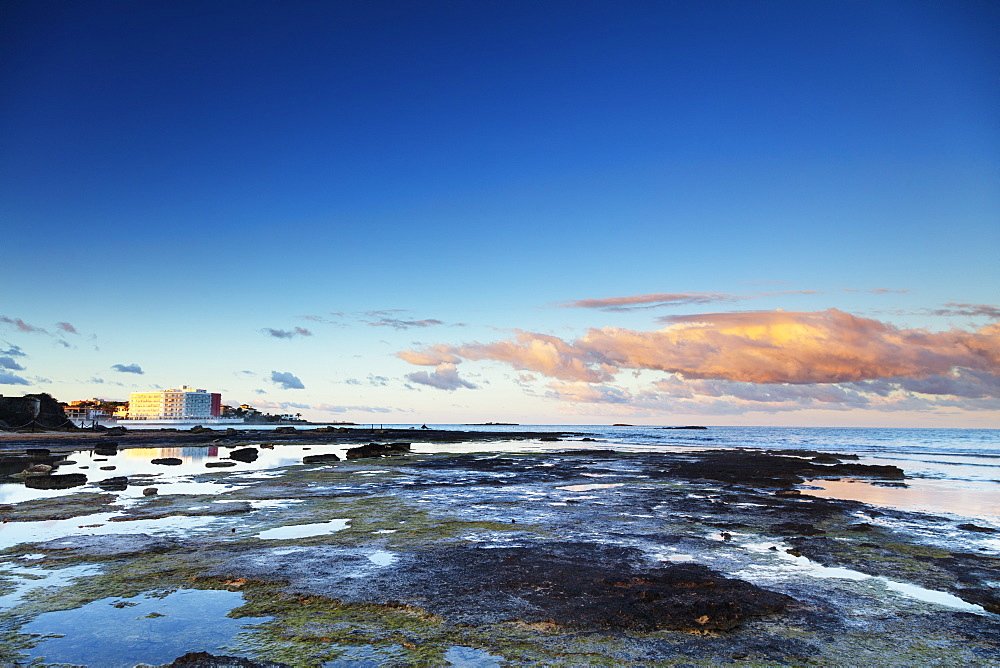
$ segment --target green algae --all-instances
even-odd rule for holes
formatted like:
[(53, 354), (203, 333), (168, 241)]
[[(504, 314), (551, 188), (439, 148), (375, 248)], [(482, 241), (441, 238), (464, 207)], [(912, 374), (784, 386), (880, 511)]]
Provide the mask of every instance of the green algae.
[(134, 520), (142, 520), (159, 519), (171, 516), (216, 516), (249, 513), (252, 509), (248, 502), (220, 503), (216, 495), (194, 495), (172, 494), (170, 495), (145, 497), (124, 511), (120, 516), (112, 518), (108, 521), (118, 522)]
[(0, 521), (6, 522), (11, 521), (23, 522), (34, 521), (60, 520), (89, 515), (106, 510), (108, 506), (118, 500), (115, 494), (84, 492), (77, 493), (47, 498), (36, 499), (8, 505), (0, 505)]

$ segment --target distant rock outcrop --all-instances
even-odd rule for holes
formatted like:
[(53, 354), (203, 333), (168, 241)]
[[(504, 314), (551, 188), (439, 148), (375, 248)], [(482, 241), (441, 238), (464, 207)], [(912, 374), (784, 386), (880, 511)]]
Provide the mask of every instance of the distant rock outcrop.
[(6, 424), (8, 429), (14, 430), (25, 429), (36, 429), (46, 431), (74, 431), (78, 428), (67, 418), (63, 408), (55, 398), (45, 392), (38, 394), (28, 394), (21, 397), (4, 397), (0, 394), (0, 421)]

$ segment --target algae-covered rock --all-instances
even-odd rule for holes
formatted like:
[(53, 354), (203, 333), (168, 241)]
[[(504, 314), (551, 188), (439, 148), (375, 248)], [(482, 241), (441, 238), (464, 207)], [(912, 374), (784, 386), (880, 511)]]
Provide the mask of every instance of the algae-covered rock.
[(51, 490), (56, 489), (66, 489), (87, 484), (87, 475), (79, 473), (72, 474), (46, 475), (26, 477), (24, 482), (25, 486), (30, 488)]
[(147, 534), (107, 534), (105, 535), (74, 535), (34, 544), (33, 549), (46, 553), (55, 558), (62, 558), (86, 556), (112, 556), (163, 552), (175, 549), (180, 544), (173, 539), (151, 536)]
[(89, 515), (104, 510), (100, 507), (116, 502), (117, 498), (114, 494), (90, 493), (78, 493), (69, 495), (52, 498), (35, 499), (14, 504), (0, 506), (0, 521), (6, 522), (13, 521), (35, 521), (68, 519), (74, 517)]
[(410, 443), (399, 442), (397, 443), (388, 443), (384, 444), (374, 443), (348, 449), (346, 455), (348, 460), (363, 458), (370, 458), (395, 455), (407, 453), (410, 451)]

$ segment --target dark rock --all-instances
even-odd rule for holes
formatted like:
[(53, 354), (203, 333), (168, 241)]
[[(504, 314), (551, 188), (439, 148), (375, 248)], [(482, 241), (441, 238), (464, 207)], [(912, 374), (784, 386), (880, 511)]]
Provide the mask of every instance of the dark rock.
[(266, 661), (260, 662), (241, 657), (212, 655), (206, 652), (190, 652), (161, 667), (162, 668), (288, 668), (288, 664)]
[(161, 465), (166, 465), (171, 466), (180, 465), (184, 462), (179, 458), (169, 458), (162, 458), (152, 459), (150, 463)]
[(539, 439), (539, 440), (545, 442), (549, 442), (560, 441), (561, 439), (557, 437), (553, 436), (544, 436)]
[(25, 486), (34, 489), (66, 489), (86, 484), (87, 478), (86, 474), (76, 473), (71, 474), (65, 474), (30, 477), (26, 478), (24, 482)]
[(46, 448), (29, 448), (25, 450), (27, 457), (34, 459), (43, 459), (47, 458), (51, 456), (51, 451)]
[(330, 454), (308, 455), (303, 457), (302, 464), (320, 464), (341, 461), (340, 457), (335, 454), (331, 453)]
[(197, 425), (189, 429), (190, 433), (198, 434), (205, 433), (213, 433), (214, 431), (213, 429), (205, 427), (201, 425)]
[(22, 397), (5, 397), (0, 394), (0, 419), (15, 428), (28, 427), (32, 430), (77, 431), (78, 429), (66, 416), (62, 405), (48, 393), (26, 394)]
[(396, 455), (410, 452), (410, 443), (388, 443), (384, 444), (370, 443), (366, 445), (353, 448), (347, 450), (346, 455), (348, 460), (363, 458), (367, 458)]
[(117, 467), (113, 465), (108, 465), (110, 466), (102, 466), (101, 465), (100, 470), (108, 470), (106, 471), (116, 470)]
[(215, 461), (211, 462), (208, 462), (204, 465), (209, 468), (216, 468), (231, 467), (236, 465), (236, 461)]
[(731, 629), (753, 617), (779, 612), (795, 602), (790, 596), (766, 590), (744, 581), (727, 578), (718, 572), (699, 564), (681, 564), (644, 568), (638, 550), (582, 543), (562, 543), (531, 547), (493, 548), (460, 548), (438, 555), (437, 564), (449, 564), (435, 588), (443, 594), (439, 608), (436, 601), (424, 601), (429, 610), (456, 621), (473, 621), (478, 613), (461, 609), (467, 603), (488, 601), (498, 618), (510, 618), (512, 613), (527, 622), (544, 621), (578, 629), (615, 629), (641, 631), (668, 629), (702, 632)]
[(988, 527), (981, 526), (970, 523), (957, 524), (957, 528), (967, 531), (983, 533), (996, 533), (999, 532), (995, 529)]
[(666, 471), (666, 475), (692, 479), (704, 479), (764, 486), (789, 487), (803, 482), (807, 478), (852, 476), (857, 477), (902, 479), (904, 475), (902, 470), (894, 466), (850, 464), (823, 465), (814, 463), (797, 456), (739, 451), (714, 451), (697, 453), (698, 459), (678, 464)]
[(153, 496), (158, 494), (158, 489), (155, 487), (148, 487), (143, 490), (143, 496)]
[(279, 427), (274, 430), (274, 433), (279, 434), (293, 434), (297, 432), (295, 427), (286, 426), (284, 427)]
[(116, 477), (113, 477), (102, 480), (97, 483), (100, 488), (106, 491), (124, 491), (128, 486), (128, 478), (125, 476), (120, 476)]
[(871, 532), (876, 528), (872, 525), (867, 523), (858, 523), (856, 524), (852, 524), (845, 527), (847, 530), (857, 532)]
[(810, 524), (804, 523), (786, 522), (784, 523), (771, 525), (770, 530), (776, 533), (784, 535), (812, 536), (825, 534), (825, 531), (817, 528)]
[(238, 436), (240, 432), (233, 428), (227, 428), (226, 431), (226, 436), (229, 437), (234, 437)]
[(995, 590), (984, 588), (966, 588), (957, 590), (958, 596), (967, 602), (976, 604), (981, 606), (989, 612), (1000, 614), (1000, 594)]
[(113, 442), (98, 444), (94, 449), (94, 454), (103, 457), (118, 455), (118, 450), (117, 443)]
[(246, 463), (250, 463), (257, 460), (260, 452), (255, 448), (241, 448), (232, 451), (228, 457), (229, 459)]

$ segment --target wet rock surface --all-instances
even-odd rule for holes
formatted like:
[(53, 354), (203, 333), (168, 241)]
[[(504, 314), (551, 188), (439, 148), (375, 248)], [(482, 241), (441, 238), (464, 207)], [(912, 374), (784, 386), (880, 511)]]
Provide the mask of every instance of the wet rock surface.
[(207, 652), (189, 652), (168, 664), (164, 664), (158, 668), (287, 668), (289, 664), (266, 661), (259, 662), (240, 657), (220, 655), (213, 655)]
[[(230, 615), (268, 618), (220, 660), (285, 661), (292, 665), (317, 665), (329, 661), (371, 660), (376, 665), (447, 665), (450, 647), (474, 648), (511, 665), (639, 665), (664, 664), (853, 665), (861, 655), (871, 665), (987, 665), (1000, 654), (1000, 618), (994, 614), (1000, 559), (976, 547), (994, 539), (990, 533), (964, 529), (954, 520), (811, 496), (795, 482), (828, 474), (848, 456), (822, 462), (778, 453), (618, 453), (607, 450), (571, 450), (533, 454), (413, 455), (294, 465), (262, 477), (236, 469), (202, 471), (195, 479), (231, 484), (223, 495), (167, 494), (130, 500), (111, 521), (184, 517), (201, 522), (199, 531), (175, 535), (129, 534), (123, 521), (121, 536), (70, 536), (9, 549), (0, 558), (16, 562), (30, 555), (49, 567), (96, 564), (102, 573), (76, 582), (69, 600), (77, 602), (167, 588), (198, 587), (242, 592), (246, 604)], [(950, 593), (979, 607), (975, 613), (907, 597), (871, 575)], [(341, 520), (338, 530), (297, 538), (262, 540), (262, 532), (291, 525), (328, 526)], [(81, 509), (67, 500), (65, 508), (36, 504), (33, 516)], [(851, 578), (821, 576), (822, 566), (853, 569)], [(23, 502), (0, 508), (5, 517), (30, 508)]]
[(75, 473), (70, 474), (56, 474), (25, 477), (24, 483), (26, 487), (34, 489), (54, 490), (71, 488), (81, 486), (86, 484), (88, 480), (86, 474)]

